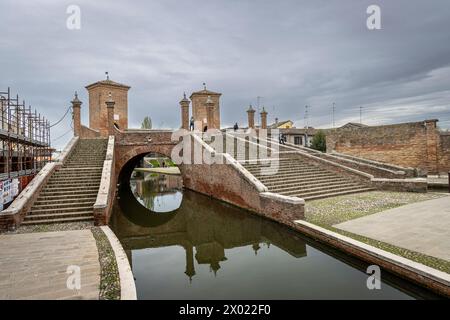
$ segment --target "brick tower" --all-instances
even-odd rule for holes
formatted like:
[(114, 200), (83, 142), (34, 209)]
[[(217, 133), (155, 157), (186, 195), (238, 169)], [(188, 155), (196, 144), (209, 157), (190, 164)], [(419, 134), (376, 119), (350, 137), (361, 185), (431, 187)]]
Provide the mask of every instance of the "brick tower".
[[(209, 128), (213, 128), (220, 129), (220, 99), (221, 93), (218, 93), (207, 90), (204, 83), (204, 89), (200, 91), (192, 93), (190, 99), (192, 102), (192, 113), (195, 122), (201, 121), (202, 125), (202, 128), (206, 126)], [(212, 108), (213, 125), (207, 123), (208, 115), (207, 108)], [(207, 107), (206, 104), (208, 100), (208, 96), (212, 102), (210, 107)]]
[(108, 116), (106, 104), (110, 93), (115, 102), (114, 115), (114, 120), (115, 124), (119, 129), (124, 130), (128, 128), (128, 91), (131, 87), (110, 80), (108, 75), (106, 80), (96, 82), (87, 86), (86, 86), (89, 96), (89, 127), (92, 129), (99, 130), (102, 136), (108, 135)]

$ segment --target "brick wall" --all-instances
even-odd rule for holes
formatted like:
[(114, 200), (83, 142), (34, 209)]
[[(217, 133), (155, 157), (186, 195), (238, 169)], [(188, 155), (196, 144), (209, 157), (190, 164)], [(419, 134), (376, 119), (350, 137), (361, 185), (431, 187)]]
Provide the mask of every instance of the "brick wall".
[(200, 121), (203, 123), (207, 118), (207, 112), (205, 104), (209, 95), (214, 103), (213, 112), (213, 119), (215, 128), (220, 128), (220, 94), (210, 93), (204, 93), (198, 92), (192, 94), (190, 98), (192, 102), (192, 114), (195, 121)]
[(434, 174), (444, 171), (448, 168), (449, 152), (449, 138), (440, 134), (436, 127), (437, 120), (427, 120), (421, 122), (397, 124), (393, 125), (364, 127), (362, 128), (350, 128), (331, 130), (327, 131), (327, 152), (335, 151), (387, 163), (395, 164), (400, 166), (418, 168), (421, 174)]
[(100, 84), (102, 85), (97, 85), (88, 89), (89, 95), (89, 127), (92, 129), (99, 130), (103, 136), (107, 136), (108, 134), (107, 108), (105, 102), (107, 101), (109, 93), (111, 92), (112, 98), (115, 102), (114, 110), (115, 122), (122, 131), (128, 128), (128, 99), (127, 101), (128, 88), (120, 87), (113, 85)]
[(439, 139), (440, 140), (438, 148), (438, 154), (439, 172), (443, 174), (444, 173), (446, 173), (450, 171), (450, 132), (446, 133), (441, 133)]

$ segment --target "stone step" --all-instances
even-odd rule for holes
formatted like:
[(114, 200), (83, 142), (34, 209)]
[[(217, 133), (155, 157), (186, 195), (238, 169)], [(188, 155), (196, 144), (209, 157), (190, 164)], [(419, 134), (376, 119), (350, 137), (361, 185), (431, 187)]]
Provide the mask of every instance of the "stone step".
[(82, 176), (92, 176), (96, 175), (101, 176), (102, 174), (102, 169), (104, 168), (98, 168), (100, 169), (92, 170), (86, 170), (78, 169), (77, 171), (73, 170), (69, 171), (69, 170), (62, 171), (58, 171), (53, 174), (52, 177), (61, 175), (62, 176), (75, 176), (73, 177)]
[(281, 179), (299, 179), (315, 177), (333, 177), (337, 176), (333, 174), (328, 172), (292, 172), (293, 173), (273, 174), (269, 174), (265, 175), (259, 174), (253, 174), (255, 177), (262, 181), (268, 182), (269, 181)]
[(54, 218), (43, 220), (24, 220), (21, 225), (37, 225), (61, 223), (79, 222), (88, 221), (93, 221), (94, 219), (93, 215), (88, 217), (87, 215), (85, 216), (80, 217), (62, 218)]
[(100, 180), (96, 179), (97, 180), (87, 180), (80, 182), (68, 180), (64, 181), (66, 182), (56, 181), (49, 181), (46, 185), (45, 187), (52, 188), (59, 188), (78, 187), (95, 187), (93, 186), (99, 187), (100, 183)]
[(62, 205), (67, 203), (76, 204), (87, 202), (90, 202), (95, 203), (97, 196), (96, 194), (88, 197), (83, 197), (75, 196), (72, 198), (67, 198), (67, 196), (62, 196), (58, 198), (54, 198), (46, 199), (40, 197), (34, 202), (33, 206), (50, 205), (57, 205), (61, 204)]
[(278, 193), (291, 192), (289, 191), (296, 192), (307, 192), (317, 190), (326, 190), (331, 189), (336, 187), (347, 186), (359, 186), (359, 184), (346, 181), (342, 181), (328, 180), (330, 181), (317, 182), (306, 184), (299, 185), (297, 184), (289, 184), (287, 183), (284, 185), (273, 187), (268, 187), (271, 192)]
[(91, 167), (87, 167), (82, 170), (75, 168), (68, 168), (64, 167), (60, 168), (58, 171), (55, 172), (76, 172), (83, 171), (85, 172), (98, 171), (103, 169), (103, 166), (93, 166)]
[(94, 202), (95, 204), (95, 198), (93, 201), (89, 199), (89, 200), (82, 201), (71, 199), (73, 201), (70, 201), (66, 203), (59, 203), (49, 202), (41, 204), (33, 204), (31, 211), (50, 209), (61, 209), (75, 207), (79, 207), (77, 206), (84, 207), (88, 207), (93, 206)]
[(93, 205), (86, 205), (82, 206), (66, 207), (62, 208), (44, 209), (32, 209), (28, 214), (28, 215), (41, 214), (48, 214), (59, 213), (72, 212), (89, 211), (93, 212)]
[(95, 161), (83, 163), (76, 161), (74, 162), (69, 162), (64, 164), (64, 167), (80, 168), (96, 166), (100, 166), (103, 165), (103, 161), (99, 162), (93, 162)]
[(312, 185), (316, 185), (320, 183), (328, 183), (339, 182), (344, 184), (349, 182), (349, 180), (345, 178), (335, 177), (329, 177), (321, 178), (314, 177), (307, 179), (285, 180), (281, 180), (273, 182), (264, 182), (264, 185), (271, 189), (275, 189), (279, 187), (291, 187), (295, 186), (299, 187)]
[(288, 164), (284, 165), (280, 163), (272, 163), (272, 165), (264, 165), (252, 166), (244, 165), (245, 168), (250, 171), (260, 170), (262, 168), (267, 169), (288, 170), (304, 170), (308, 169), (323, 170), (323, 168), (316, 166), (305, 164)]
[(285, 192), (279, 193), (283, 195), (296, 196), (301, 198), (305, 198), (318, 197), (322, 195), (329, 194), (334, 193), (332, 194), (344, 192), (351, 193), (355, 191), (356, 190), (364, 189), (368, 189), (372, 190), (374, 189), (369, 187), (358, 185), (354, 186), (344, 186), (319, 190), (313, 190), (293, 192)]
[(90, 159), (101, 158), (105, 158), (106, 150), (105, 151), (99, 152), (89, 152), (89, 151), (81, 153), (77, 152), (70, 155), (69, 159), (73, 159), (86, 158)]
[(99, 180), (96, 184), (92, 185), (84, 185), (76, 184), (64, 186), (65, 185), (46, 185), (43, 189), (43, 191), (61, 191), (86, 190), (96, 190), (99, 188), (100, 182)]
[(313, 180), (317, 178), (334, 178), (337, 176), (333, 174), (328, 172), (322, 172), (320, 173), (312, 173), (308, 174), (302, 173), (303, 174), (296, 173), (280, 175), (268, 175), (266, 176), (262, 175), (258, 176), (260, 181), (264, 183), (268, 183), (282, 181), (306, 181)]
[(49, 200), (54, 199), (59, 199), (63, 198), (72, 199), (79, 197), (91, 197), (95, 196), (96, 197), (98, 193), (98, 190), (92, 191), (87, 191), (83, 190), (69, 193), (65, 192), (51, 192), (47, 193), (41, 192), (38, 197), (37, 201), (43, 200), (42, 201), (49, 199)]
[(307, 163), (295, 162), (284, 162), (270, 161), (270, 162), (254, 164), (243, 164), (244, 167), (251, 169), (257, 169), (263, 167), (269, 168), (270, 167), (274, 167), (278, 166), (280, 168), (285, 168), (289, 167), (302, 168), (311, 167), (320, 168), (319, 166), (315, 166)]
[(74, 176), (59, 175), (57, 176), (53, 176), (49, 179), (49, 183), (51, 181), (59, 181), (64, 182), (69, 180), (70, 181), (76, 181), (95, 180), (101, 180), (101, 175), (94, 175), (96, 176), (91, 175), (87, 175), (83, 176), (84, 175)]
[(325, 171), (319, 168), (277, 168), (279, 169), (274, 168), (270, 168), (266, 167), (268, 168), (261, 168), (249, 170), (247, 170), (251, 173), (255, 175), (278, 175), (294, 173), (319, 173)]
[(91, 163), (89, 162), (96, 163), (102, 162), (105, 160), (104, 157), (102, 158), (83, 158), (69, 159), (63, 164), (66, 165), (69, 163)]
[(83, 217), (93, 217), (93, 211), (81, 211), (77, 212), (67, 212), (61, 213), (45, 214), (31, 214), (33, 215), (28, 214), (25, 218), (24, 220), (27, 221), (45, 220), (52, 219), (64, 218)]
[(97, 195), (98, 191), (98, 188), (93, 189), (89, 189), (83, 188), (83, 189), (63, 190), (53, 191), (55, 190), (46, 191), (48, 190), (44, 190), (40, 193), (40, 197), (42, 195), (43, 197), (50, 196), (55, 195), (53, 196), (62, 195), (68, 195), (66, 196), (73, 195), (80, 195), (78, 196), (87, 195), (93, 195), (93, 194)]
[(88, 175), (84, 176), (76, 176), (72, 177), (64, 176), (51, 176), (50, 180), (49, 178), (49, 183), (52, 182), (59, 182), (63, 183), (69, 181), (77, 182), (90, 181), (100, 181), (101, 179), (101, 175), (94, 175), (96, 176), (91, 175)]

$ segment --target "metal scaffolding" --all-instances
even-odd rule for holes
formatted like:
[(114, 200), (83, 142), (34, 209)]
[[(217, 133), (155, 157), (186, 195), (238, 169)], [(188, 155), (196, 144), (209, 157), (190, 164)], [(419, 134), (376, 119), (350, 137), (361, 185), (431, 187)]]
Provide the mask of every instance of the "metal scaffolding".
[(18, 95), (12, 97), (10, 88), (4, 92), (0, 92), (0, 181), (36, 174), (47, 162), (51, 161), (51, 156), (52, 150), (50, 146), (50, 122), (34, 110), (32, 113), (31, 105), (27, 106), (24, 100), (20, 100)]

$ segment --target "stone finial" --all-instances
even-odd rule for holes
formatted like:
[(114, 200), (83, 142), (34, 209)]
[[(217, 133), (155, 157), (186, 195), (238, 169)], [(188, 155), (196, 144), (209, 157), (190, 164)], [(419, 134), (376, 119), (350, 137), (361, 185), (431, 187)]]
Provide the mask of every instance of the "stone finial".
[(255, 108), (254, 110), (251, 104), (250, 104), (248, 109), (247, 112), (252, 113), (256, 112), (255, 111)]
[(263, 107), (261, 113), (259, 114), (266, 114), (267, 116), (267, 110), (266, 112), (265, 107)]
[(83, 103), (79, 100), (77, 91), (75, 91), (74, 98), (71, 102), (74, 106), (75, 105), (79, 106)]
[(261, 116), (261, 129), (267, 129), (267, 113), (264, 107), (263, 108), (260, 114)]
[(188, 105), (190, 104), (190, 100), (188, 100), (185, 91), (183, 94), (183, 98), (180, 102), (180, 105), (185, 106), (183, 105)]

